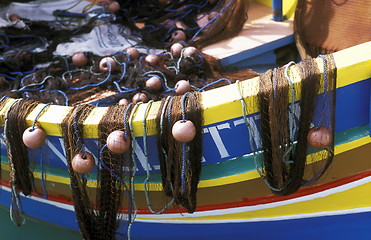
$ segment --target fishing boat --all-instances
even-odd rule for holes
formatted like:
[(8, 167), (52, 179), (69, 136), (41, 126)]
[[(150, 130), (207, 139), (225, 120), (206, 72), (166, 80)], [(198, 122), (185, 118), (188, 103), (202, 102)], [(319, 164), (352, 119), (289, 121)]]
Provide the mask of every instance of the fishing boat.
[[(333, 139), (329, 146), (311, 146), (305, 149), (305, 170), (297, 188), (286, 192), (281, 190), (292, 183), (290, 179), (294, 155), (284, 161), (286, 183), (280, 186), (263, 163), (270, 149), (264, 143), (283, 133), (278, 130), (283, 127), (278, 119), (279, 128), (270, 127), (268, 140), (261, 132), (263, 115), (261, 102), (260, 77), (238, 81), (232, 84), (201, 92), (202, 114), (202, 155), (200, 161), (202, 167), (197, 188), (197, 206), (192, 210), (163, 193), (161, 164), (158, 154), (159, 135), (157, 118), (166, 101), (159, 101), (137, 104), (134, 112), (127, 118), (131, 135), (131, 144), (134, 163), (134, 173), (124, 179), (115, 178), (115, 182), (121, 181), (130, 186), (130, 190), (121, 194), (131, 200), (131, 204), (123, 205), (115, 217), (120, 223), (116, 233), (116, 238), (129, 239), (311, 239), (371, 239), (371, 130), (370, 126), (371, 112), (371, 42), (367, 41), (335, 52), (331, 56), (336, 81), (332, 82), (334, 89), (330, 87), (330, 58), (323, 55), (308, 60), (315, 66), (320, 80), (316, 98), (319, 104), (314, 107), (314, 117), (310, 127), (324, 119), (332, 135), (327, 137)], [(1, 185), (0, 204), (9, 210), (14, 221), (23, 222), (26, 216), (39, 220), (41, 225), (47, 223), (80, 233), (79, 220), (76, 216), (69, 164), (66, 159), (65, 140), (63, 136), (62, 121), (73, 107), (39, 104), (25, 118), (29, 127), (37, 123), (46, 132), (46, 140), (42, 147), (28, 150), (29, 160), (33, 167), (34, 186), (32, 193), (27, 196), (20, 193), (16, 197), (11, 180), (12, 167), (8, 158), (5, 128), (8, 113), (17, 100), (9, 97), (0, 111), (1, 137)], [(277, 51), (295, 43), (293, 17), (296, 1), (273, 1), (273, 18), (271, 1), (253, 1), (248, 11), (256, 13), (249, 16), (247, 27), (236, 37), (205, 47), (203, 51), (218, 57), (223, 65), (231, 67), (260, 69), (271, 71), (272, 77), (278, 67), (289, 80), (286, 108), (288, 116), (287, 149), (299, 148), (299, 133), (303, 93), (302, 82), (305, 65), (302, 60), (277, 64)], [(91, 153), (95, 160), (94, 169), (83, 178), (90, 194), (95, 194), (99, 168), (106, 168), (100, 160), (101, 156), (99, 123), (110, 107), (94, 107), (83, 122), (82, 131), (85, 151)], [(267, 118), (273, 118), (274, 109), (268, 108)], [(331, 122), (331, 110), (336, 121)], [(277, 101), (275, 94), (271, 93), (273, 101)], [(275, 150), (279, 151), (285, 147), (281, 145)], [(331, 158), (331, 164), (327, 165), (327, 158)]]

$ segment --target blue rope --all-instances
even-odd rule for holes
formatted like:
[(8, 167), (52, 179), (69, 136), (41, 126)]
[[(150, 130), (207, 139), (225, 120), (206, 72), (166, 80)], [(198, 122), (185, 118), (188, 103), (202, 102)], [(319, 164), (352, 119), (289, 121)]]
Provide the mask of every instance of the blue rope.
[[(187, 147), (188, 149), (188, 143), (183, 142), (182, 145), (182, 160), (181, 179), (181, 183), (183, 192), (187, 191), (186, 190), (185, 179), (185, 170), (187, 166), (188, 155), (189, 153)], [(185, 106), (185, 101), (187, 96), (189, 92), (188, 92), (183, 95), (181, 104), (182, 116), (182, 121), (184, 122), (186, 121)]]
[(118, 83), (122, 81), (122, 80), (126, 75), (127, 70), (127, 66), (125, 62), (123, 62), (119, 64), (123, 67), (123, 73), (122, 73), (120, 78), (118, 81), (114, 81)]
[(209, 25), (213, 22), (228, 8), (234, 1), (235, 0), (231, 0), (228, 4), (223, 7), (218, 14), (211, 19), (207, 24), (204, 25), (206, 26), (201, 27), (194, 35), (191, 40), (192, 41)]
[[(85, 154), (84, 146), (83, 142), (80, 137), (78, 133), (78, 129), (76, 116), (75, 114), (74, 119), (73, 126), (74, 132), (77, 142), (78, 148), (81, 152), (82, 153), (82, 157), (84, 158), (86, 157)], [(79, 105), (75, 108), (74, 112), (76, 112), (80, 105)]]
[[(164, 104), (161, 111), (160, 126), (160, 137), (159, 141), (161, 140), (163, 136), (163, 132), (165, 113), (168, 105), (170, 101), (173, 97), (169, 96), (167, 96)], [(162, 145), (161, 149), (164, 157), (165, 163), (166, 168), (167, 168), (168, 164), (168, 156), (166, 150), (165, 150)], [(170, 189), (173, 193), (174, 190), (173, 185), (171, 181), (167, 179), (169, 183)], [(166, 173), (167, 171), (168, 173), (168, 169), (166, 169)], [(173, 199), (174, 201), (174, 196)]]
[(54, 103), (49, 102), (51, 103), (49, 103), (45, 104), (35, 118), (33, 123), (32, 126), (32, 131), (34, 131), (36, 124), (38, 119), (46, 108), (50, 105)]
[(277, 70), (278, 72), (277, 68), (274, 68), (273, 75), (273, 88), (274, 92), (273, 90), (274, 95), (274, 99), (276, 99), (277, 91)]
[(132, 226), (136, 218), (137, 212), (137, 206), (135, 200), (135, 191), (134, 178), (136, 173), (137, 165), (136, 167), (135, 155), (136, 143), (137, 145), (133, 128), (133, 122), (134, 114), (136, 111), (138, 107), (143, 102), (138, 102), (134, 107), (132, 111), (131, 112), (129, 119), (129, 126), (131, 134), (131, 142), (133, 151), (132, 152), (132, 157), (133, 165), (132, 172), (133, 172), (130, 180), (131, 186), (131, 197), (133, 204), (134, 212), (133, 217), (129, 223), (129, 225), (127, 231), (128, 239), (130, 239)]
[[(192, 7), (201, 8), (206, 6), (208, 2), (209, 1), (204, 1), (206, 2), (200, 5), (193, 4), (189, 4), (183, 7), (185, 8), (181, 9), (184, 10)], [(172, 12), (179, 12), (180, 10), (178, 9), (174, 9), (166, 8), (165, 11)], [(184, 0), (178, 3), (181, 4), (182, 2), (186, 2)]]
[(256, 169), (259, 175), (265, 183), (271, 190), (275, 191), (279, 191), (282, 189), (278, 189), (271, 186), (264, 175), (259, 166), (257, 156), (257, 150), (255, 146), (254, 145), (254, 135), (253, 137), (254, 130), (253, 132), (252, 127), (250, 124), (247, 119), (247, 108), (246, 103), (243, 97), (242, 92), (240, 88), (240, 82), (238, 79), (236, 82), (237, 89), (240, 96), (241, 105), (243, 114), (243, 117), (245, 124), (247, 127), (249, 134), (249, 141), (250, 147), (253, 152), (254, 161)]
[(32, 70), (27, 71), (23, 72), (9, 72), (9, 74), (23, 76), (26, 74), (28, 74), (33, 73), (36, 69), (38, 67), (34, 66)]
[(324, 77), (324, 93), (326, 96), (327, 92), (328, 79), (327, 74), (327, 65), (326, 61), (325, 56), (321, 55), (318, 56), (322, 59), (324, 71), (323, 73)]
[(229, 83), (227, 84), (232, 84), (230, 80), (226, 78), (223, 78), (219, 79), (202, 87), (197, 91), (202, 91), (207, 88), (211, 86), (220, 82), (225, 81)]
[(294, 146), (295, 137), (295, 133), (297, 128), (296, 124), (295, 115), (295, 96), (296, 96), (295, 92), (295, 88), (294, 84), (289, 75), (289, 67), (290, 67), (296, 63), (292, 61), (286, 65), (284, 74), (286, 79), (288, 82), (291, 88), (292, 97), (290, 107), (289, 106), (290, 111), (289, 112), (291, 116), (291, 118), (289, 118), (290, 132), (289, 131), (290, 137), (290, 146), (287, 150), (282, 157), (282, 161), (286, 163), (293, 163), (293, 160), (287, 159), (290, 158), (290, 153), (294, 151), (295, 145)]
[(31, 74), (24, 76), (21, 80), (21, 86), (24, 87), (25, 86), (24, 83), (25, 79), (29, 77), (32, 77), (32, 80), (36, 79), (35, 78), (35, 76)]
[(174, 200), (173, 198), (162, 210), (161, 210), (157, 212), (156, 211), (152, 209), (152, 207), (149, 195), (147, 188), (147, 184), (149, 184), (150, 176), (150, 169), (148, 153), (147, 140), (147, 134), (146, 119), (148, 115), (151, 106), (153, 102), (153, 100), (151, 100), (147, 105), (142, 123), (143, 125), (143, 137), (144, 149), (144, 153), (146, 161), (146, 178), (144, 182), (144, 190), (147, 204), (148, 208), (152, 213), (157, 215), (162, 213), (166, 211), (172, 204)]
[[(81, 87), (73, 88), (69, 88), (66, 90), (81, 90), (85, 89), (89, 87), (97, 87), (103, 84), (104, 84), (110, 79), (111, 75), (111, 69), (112, 71), (111, 65), (108, 61), (107, 63), (109, 67), (109, 71), (105, 79), (102, 81), (96, 84), (87, 84)], [(82, 70), (79, 70), (75, 71), (68, 71), (71, 72), (75, 72), (80, 71)], [(67, 73), (69, 72), (65, 72), (63, 75), (66, 73)]]
[(43, 195), (38, 192), (35, 185), (34, 181), (32, 181), (34, 192), (39, 196), (45, 199), (48, 199), (48, 194), (45, 183), (45, 176), (44, 163), (43, 156), (43, 152), (41, 149), (41, 156), (40, 160), (41, 172), (42, 183)]
[[(148, 26), (152, 26), (154, 28), (148, 32), (151, 33), (155, 31), (159, 30), (163, 28), (168, 24), (166, 23), (172, 22), (172, 26), (175, 26), (174, 20), (168, 20), (163, 23), (163, 24), (156, 28), (155, 26), (151, 25), (147, 25), (144, 27)], [(174, 29), (174, 27), (169, 28), (172, 29)]]
[(15, 80), (17, 80), (17, 78), (9, 76), (10, 75), (4, 74), (0, 74), (0, 76), (4, 76), (2, 77), (7, 78), (14, 81)]
[(284, 74), (286, 79), (288, 82), (291, 88), (292, 96), (290, 107), (291, 113), (291, 118), (289, 119), (290, 127), (290, 140), (293, 144), (294, 140), (294, 133), (296, 132), (297, 126), (296, 128), (295, 115), (295, 87), (293, 82), (289, 76), (289, 67), (295, 64), (295, 62), (291, 61), (286, 65)]
[(169, 104), (168, 110), (168, 114), (167, 119), (168, 117), (167, 121), (168, 119), (168, 124), (170, 124), (171, 120), (171, 114), (173, 103), (174, 97), (171, 97)]
[(182, 118), (182, 119), (184, 123), (186, 119), (185, 112), (185, 101), (189, 92), (187, 92), (183, 95), (181, 104)]
[(59, 92), (58, 93), (62, 94), (63, 97), (64, 95), (65, 101), (65, 106), (68, 106), (69, 104), (69, 98), (68, 97), (63, 91), (59, 90), (53, 90), (49, 93)]
[[(21, 88), (17, 90), (12, 90), (12, 92), (16, 92), (29, 91), (31, 92), (38, 91), (44, 88), (44, 85), (46, 81), (50, 78), (55, 78), (52, 76), (47, 76), (40, 82), (34, 83), (24, 86)], [(28, 88), (31, 87), (37, 87), (35, 86), (40, 86), (39, 88), (31, 89)], [(24, 84), (24, 79), (26, 78), (22, 78), (21, 83), (23, 86)], [(24, 77), (27, 77), (31, 75), (28, 75)], [(33, 76), (32, 74), (31, 76)]]
[(169, 90), (170, 88), (167, 83), (167, 79), (165, 75), (165, 74), (160, 71), (147, 71), (149, 72), (145, 72), (142, 76), (146, 76), (153, 77), (153, 76), (158, 77), (161, 81), (163, 88), (166, 89), (165, 91)]
[(104, 163), (103, 158), (103, 153), (106, 148), (107, 148), (107, 144), (105, 144), (105, 145), (101, 147), (99, 154), (99, 159), (98, 157), (99, 162), (102, 166), (105, 169), (110, 172), (110, 174), (114, 176), (117, 180), (119, 182), (124, 186), (125, 190), (128, 190), (128, 188), (124, 180), (119, 177), (115, 172)]
[(9, 96), (5, 95), (1, 97), (3, 98), (0, 99), (0, 103), (4, 101), (2, 100), (6, 100), (4, 99), (8, 97)]
[[(40, 40), (41, 44), (39, 44), (26, 50), (31, 51), (37, 48), (37, 47), (44, 46), (45, 44), (45, 39), (41, 37), (33, 35), (29, 35), (25, 34), (26, 35), (7, 35), (7, 39), (9, 44), (9, 39), (26, 38), (34, 38)], [(3, 48), (14, 49), (22, 45), (25, 42), (22, 42), (11, 46), (7, 45), (3, 45)], [(24, 50), (22, 50), (18, 52), (20, 53)]]
[(126, 140), (128, 133), (127, 123), (128, 119), (127, 118), (129, 111), (133, 105), (133, 103), (130, 103), (125, 110), (124, 117), (124, 139)]
[[(324, 81), (324, 95), (326, 96), (328, 92), (327, 91), (328, 83), (327, 68), (327, 64), (326, 59), (324, 55), (319, 55), (318, 58), (319, 56), (322, 60), (324, 71), (323, 69)], [(314, 176), (309, 180), (302, 184), (302, 186), (308, 185), (312, 183), (313, 182), (318, 179), (318, 177), (322, 174), (325, 169), (323, 166), (322, 168), (318, 170)], [(335, 154), (330, 149), (326, 147), (325, 150), (331, 154), (331, 155)]]

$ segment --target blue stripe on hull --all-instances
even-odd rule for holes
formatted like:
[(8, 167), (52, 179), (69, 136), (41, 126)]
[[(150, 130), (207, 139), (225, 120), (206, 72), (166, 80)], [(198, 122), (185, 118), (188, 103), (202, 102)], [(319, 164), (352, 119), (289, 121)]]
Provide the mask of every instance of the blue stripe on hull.
[(197, 239), (204, 240), (222, 240), (233, 239), (270, 240), (274, 239), (281, 240), (308, 240), (319, 239), (332, 240), (371, 239), (371, 212), (322, 217), (318, 217), (290, 220), (239, 223), (207, 224), (174, 224), (134, 223), (132, 230), (132, 239), (139, 240), (149, 239), (154, 240), (170, 240), (174, 239), (181, 240)]
[[(235, 239), (256, 239), (263, 240), (267, 239), (303, 240), (324, 239), (328, 240), (355, 239), (371, 239), (371, 212), (349, 214), (286, 220), (236, 223), (225, 223), (185, 224), (181, 223), (177, 224), (163, 223), (134, 222), (131, 233), (131, 239), (140, 240), (144, 239), (159, 240), (171, 240), (175, 239), (180, 240), (198, 239), (202, 240)], [(78, 230), (77, 222), (73, 211), (68, 210), (33, 200), (27, 197), (21, 197), (22, 201), (23, 211), (29, 216), (57, 225), (73, 230)], [(8, 206), (10, 199), (10, 194), (7, 190), (1, 189), (0, 200), (0, 204)], [(118, 232), (126, 234), (126, 226), (122, 224)]]
[[(31, 217), (59, 226), (67, 228), (73, 230), (79, 230), (74, 211), (71, 211), (48, 204), (41, 202), (32, 200), (32, 198), (24, 197), (21, 193), (21, 199), (22, 209), (25, 214)], [(11, 200), (10, 192), (5, 190), (1, 187), (0, 194), (0, 204), (8, 208)]]

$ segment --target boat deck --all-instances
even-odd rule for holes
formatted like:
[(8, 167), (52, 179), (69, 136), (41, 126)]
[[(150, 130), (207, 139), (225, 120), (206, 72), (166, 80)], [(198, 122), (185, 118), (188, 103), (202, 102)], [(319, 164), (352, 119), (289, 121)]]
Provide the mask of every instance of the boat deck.
[(294, 42), (293, 29), (293, 20), (287, 20), (283, 22), (276, 22), (272, 20), (272, 9), (260, 3), (255, 2), (251, 2), (248, 11), (248, 20), (240, 34), (234, 37), (209, 46), (204, 48), (203, 52), (220, 59), (222, 65), (227, 67), (232, 66), (240, 68), (253, 65), (266, 64), (276, 64), (276, 57), (274, 53), (275, 49), (288, 45)]

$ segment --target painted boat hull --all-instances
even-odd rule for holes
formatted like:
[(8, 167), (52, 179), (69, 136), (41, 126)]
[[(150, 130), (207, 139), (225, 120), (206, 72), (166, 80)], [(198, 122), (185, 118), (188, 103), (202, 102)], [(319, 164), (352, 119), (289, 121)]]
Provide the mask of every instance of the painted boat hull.
[[(198, 191), (198, 206), (195, 213), (187, 214), (183, 209), (173, 208), (160, 215), (150, 214), (144, 195), (143, 181), (145, 177), (147, 165), (143, 152), (144, 144), (142, 125), (144, 106), (139, 109), (134, 121), (134, 128), (137, 144), (136, 152), (138, 168), (135, 181), (135, 193), (139, 212), (130, 230), (130, 239), (273, 239), (311, 239), (318, 237), (325, 239), (371, 239), (371, 146), (370, 129), (371, 51), (371, 42), (337, 53), (335, 58), (338, 66), (338, 82), (337, 87), (335, 157), (334, 162), (328, 173), (315, 185), (302, 187), (299, 191), (289, 196), (274, 196), (259, 176), (256, 170), (250, 145), (249, 130), (245, 125), (241, 111), (241, 105), (236, 84), (205, 92), (203, 96), (205, 109), (204, 116), (203, 138), (204, 142), (203, 168)], [(63, 228), (79, 232), (78, 224), (75, 215), (60, 128), (60, 123), (68, 110), (67, 107), (52, 106), (39, 120), (48, 136), (46, 144), (40, 149), (29, 151), (30, 160), (35, 166), (34, 173), (37, 192), (27, 197), (21, 196), (22, 209), (26, 215)], [(155, 131), (150, 132), (146, 139), (149, 153), (152, 157), (148, 159), (152, 177), (152, 182), (149, 190), (154, 197), (155, 206), (160, 209), (169, 200), (162, 196), (156, 145)], [(97, 108), (86, 122), (84, 129), (86, 147), (97, 158), (99, 152), (97, 142), (97, 123), (108, 108)], [(10, 203), (9, 166), (7, 161), (5, 144), (2, 140), (1, 149), (1, 177), (0, 204), (8, 208)], [(247, 118), (256, 127), (259, 123), (259, 114), (256, 106), (249, 106)], [(128, 225), (124, 220), (117, 233), (118, 238), (128, 238)], [(243, 95), (247, 103), (251, 103), (256, 97), (256, 91), (244, 90)], [(93, 189), (96, 185), (96, 169), (89, 177), (89, 184)], [(31, 125), (41, 105), (26, 118)], [(44, 198), (42, 172), (46, 172), (45, 184), (49, 196)], [(249, 83), (243, 82), (242, 86), (246, 89), (256, 85), (256, 79)], [(5, 111), (9, 104), (0, 113), (2, 125)], [(41, 160), (48, 164), (46, 169), (42, 168)], [(153, 112), (159, 107), (155, 102)]]

